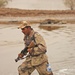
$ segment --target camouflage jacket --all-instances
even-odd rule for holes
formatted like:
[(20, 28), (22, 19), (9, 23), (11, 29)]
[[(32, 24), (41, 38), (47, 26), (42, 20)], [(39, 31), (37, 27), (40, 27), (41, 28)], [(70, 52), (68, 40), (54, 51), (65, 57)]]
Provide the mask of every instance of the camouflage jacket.
[(46, 61), (48, 61), (46, 53), (46, 46), (45, 42), (43, 38), (38, 32), (34, 32), (34, 30), (32, 30), (29, 36), (25, 36), (24, 38), (25, 46), (28, 46), (32, 40), (33, 42), (34, 40), (34, 44), (38, 46), (34, 46), (32, 49), (32, 53), (27, 56), (26, 59), (26, 60), (28, 67), (35, 66), (41, 64)]

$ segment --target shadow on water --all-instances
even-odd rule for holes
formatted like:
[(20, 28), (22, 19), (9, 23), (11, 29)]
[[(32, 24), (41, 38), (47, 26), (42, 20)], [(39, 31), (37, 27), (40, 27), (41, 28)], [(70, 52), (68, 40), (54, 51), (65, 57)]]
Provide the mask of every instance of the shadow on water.
[(61, 28), (65, 27), (65, 26), (53, 25), (47, 25), (49, 26), (45, 25), (40, 25), (39, 28), (42, 29), (49, 31), (55, 30)]

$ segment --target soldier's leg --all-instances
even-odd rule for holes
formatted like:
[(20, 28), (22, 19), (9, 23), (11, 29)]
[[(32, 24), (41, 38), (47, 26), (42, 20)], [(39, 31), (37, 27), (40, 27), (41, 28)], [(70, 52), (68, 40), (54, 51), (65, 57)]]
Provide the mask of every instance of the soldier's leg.
[(35, 69), (36, 68), (33, 67), (29, 68), (28, 73), (29, 75), (33, 74), (32, 73)]
[(39, 75), (53, 75), (53, 72), (51, 71), (47, 71), (47, 62), (44, 63), (36, 67), (37, 72), (38, 70)]
[(25, 63), (22, 63), (18, 68), (19, 75), (31, 75), (31, 73), (36, 69), (34, 67), (28, 68), (27, 67)]
[(28, 72), (28, 70), (25, 64), (23, 62), (18, 68), (19, 75), (29, 75)]

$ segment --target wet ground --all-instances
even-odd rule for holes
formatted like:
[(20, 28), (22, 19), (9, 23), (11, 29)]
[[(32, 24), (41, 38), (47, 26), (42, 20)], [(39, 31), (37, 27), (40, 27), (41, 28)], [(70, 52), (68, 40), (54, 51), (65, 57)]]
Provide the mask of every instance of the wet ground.
[[(38, 25), (35, 25), (31, 26), (35, 29), (34, 30), (39, 32), (44, 38), (46, 42), (47, 46), (47, 49), (48, 53), (47, 51), (48, 58), (52, 68), (54, 75), (75, 75), (75, 24), (65, 24), (64, 23), (65, 27), (50, 31), (49, 31), (42, 29), (38, 28)], [(0, 75), (18, 75), (17, 67), (25, 60), (22, 60), (16, 63), (14, 60), (17, 56), (18, 53), (22, 50), (24, 46), (23, 41), (23, 33), (22, 35), (21, 30), (17, 29), (17, 26), (15, 25), (0, 25)], [(32, 75), (38, 75), (37, 71), (34, 71)]]

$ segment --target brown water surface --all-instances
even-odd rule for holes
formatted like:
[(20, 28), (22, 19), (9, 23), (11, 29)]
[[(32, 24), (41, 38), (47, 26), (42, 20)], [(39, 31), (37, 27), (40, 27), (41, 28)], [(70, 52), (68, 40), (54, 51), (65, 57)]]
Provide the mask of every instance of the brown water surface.
[[(65, 24), (65, 27), (50, 31), (49, 31), (42, 29), (38, 28), (38, 25), (35, 25), (31, 26), (35, 29), (34, 30), (39, 32), (44, 38), (46, 42), (47, 46), (47, 51), (48, 51), (47, 53), (49, 61), (51, 64), (52, 69), (54, 73), (54, 75), (74, 75), (75, 73), (75, 24)], [(25, 60), (20, 61), (17, 63), (15, 63), (14, 59), (16, 58), (18, 53), (22, 50), (24, 46), (23, 42), (22, 38), (23, 40), (23, 33), (22, 35), (21, 30), (18, 30), (16, 25), (0, 25), (0, 68), (1, 66), (0, 70), (0, 74), (3, 75), (18, 75), (17, 67)], [(38, 75), (38, 74), (35, 70), (32, 75)]]

